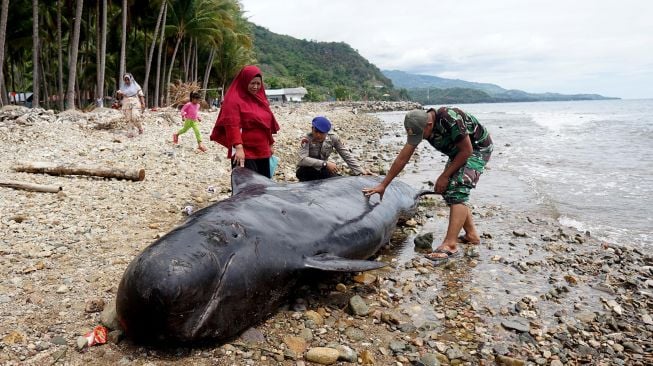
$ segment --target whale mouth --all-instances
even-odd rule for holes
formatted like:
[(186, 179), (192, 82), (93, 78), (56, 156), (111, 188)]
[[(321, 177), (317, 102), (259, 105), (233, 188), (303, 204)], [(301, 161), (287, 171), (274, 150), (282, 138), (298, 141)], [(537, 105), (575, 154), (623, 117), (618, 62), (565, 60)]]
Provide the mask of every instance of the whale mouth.
[(207, 303), (204, 309), (197, 319), (197, 320), (191, 331), (191, 337), (195, 339), (199, 332), (204, 326), (207, 321), (216, 309), (220, 301), (220, 296), (224, 281), (225, 276), (229, 268), (232, 263), (236, 253), (232, 253), (223, 269), (215, 286), (212, 291), (213, 294), (211, 298)]

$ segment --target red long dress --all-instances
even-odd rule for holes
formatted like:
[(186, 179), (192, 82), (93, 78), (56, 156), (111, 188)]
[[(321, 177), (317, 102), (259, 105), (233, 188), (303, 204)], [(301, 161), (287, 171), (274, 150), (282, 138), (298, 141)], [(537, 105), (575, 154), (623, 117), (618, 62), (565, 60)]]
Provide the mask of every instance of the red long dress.
[(252, 79), (257, 76), (262, 77), (260, 69), (252, 65), (244, 67), (235, 78), (227, 91), (214, 127), (210, 136), (211, 140), (219, 143), (228, 149), (227, 157), (232, 158), (233, 145), (243, 144), (245, 159), (256, 159), (269, 158), (272, 154), (271, 147), (274, 142), (273, 135), (279, 130), (279, 126), (271, 110), (265, 94), (264, 85), (259, 90), (255, 96), (248, 91), (248, 86)]

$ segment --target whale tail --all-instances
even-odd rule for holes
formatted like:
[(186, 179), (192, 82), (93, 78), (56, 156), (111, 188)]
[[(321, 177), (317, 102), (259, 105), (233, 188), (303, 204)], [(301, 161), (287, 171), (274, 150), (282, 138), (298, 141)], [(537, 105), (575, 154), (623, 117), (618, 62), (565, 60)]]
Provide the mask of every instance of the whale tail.
[(367, 260), (363, 260), (349, 259), (329, 254), (321, 254), (304, 258), (304, 267), (309, 268), (317, 269), (325, 271), (340, 272), (348, 272), (367, 271), (384, 267), (388, 264), (385, 263)]

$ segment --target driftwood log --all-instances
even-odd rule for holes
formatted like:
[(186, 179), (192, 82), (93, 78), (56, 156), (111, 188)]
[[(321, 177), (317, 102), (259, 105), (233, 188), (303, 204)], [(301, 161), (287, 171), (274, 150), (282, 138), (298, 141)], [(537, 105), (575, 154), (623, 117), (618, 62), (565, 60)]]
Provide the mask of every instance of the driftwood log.
[(58, 164), (46, 162), (29, 162), (16, 164), (12, 169), (18, 172), (39, 173), (53, 175), (80, 175), (95, 176), (109, 178), (125, 179), (135, 181), (142, 181), (145, 176), (145, 169), (127, 169), (111, 167), (84, 166), (80, 165), (64, 164)]
[(47, 185), (43, 185), (31, 183), (14, 181), (0, 181), (0, 187), (5, 187), (23, 190), (39, 192), (53, 193), (57, 193), (64, 188), (60, 186)]

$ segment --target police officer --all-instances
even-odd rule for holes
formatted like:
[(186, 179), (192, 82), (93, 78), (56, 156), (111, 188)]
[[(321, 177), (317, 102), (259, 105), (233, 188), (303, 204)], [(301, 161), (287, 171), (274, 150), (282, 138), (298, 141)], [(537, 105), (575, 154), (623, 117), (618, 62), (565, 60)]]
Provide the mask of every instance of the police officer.
[(327, 160), (335, 148), (338, 153), (351, 169), (354, 175), (371, 174), (369, 171), (362, 167), (360, 163), (345, 146), (338, 136), (333, 133), (328, 133), (331, 129), (331, 122), (325, 117), (319, 116), (312, 119), (312, 132), (302, 139), (299, 155), (299, 160), (296, 175), (300, 181), (308, 181), (328, 178), (340, 175), (339, 167), (333, 162)]

